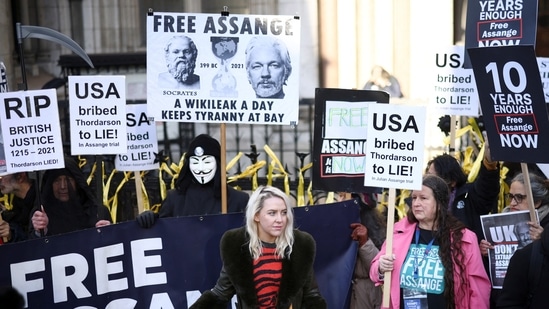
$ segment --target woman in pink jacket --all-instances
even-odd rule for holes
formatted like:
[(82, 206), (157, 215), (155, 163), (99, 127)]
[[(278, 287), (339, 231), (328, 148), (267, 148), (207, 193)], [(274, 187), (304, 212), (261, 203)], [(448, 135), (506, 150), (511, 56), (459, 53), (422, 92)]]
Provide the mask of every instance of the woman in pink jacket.
[(381, 250), (371, 263), (370, 278), (378, 285), (383, 284), (385, 272), (390, 272), (391, 277), (390, 298), (390, 308), (421, 308), (478, 309), (489, 308), (490, 282), (483, 265), (476, 235), (450, 214), (447, 207), (449, 200), (448, 186), (442, 178), (434, 175), (428, 175), (423, 178), (422, 189), (412, 191), (412, 205), (405, 218), (395, 224), (393, 234), (393, 256), (386, 255), (386, 242), (382, 246)]

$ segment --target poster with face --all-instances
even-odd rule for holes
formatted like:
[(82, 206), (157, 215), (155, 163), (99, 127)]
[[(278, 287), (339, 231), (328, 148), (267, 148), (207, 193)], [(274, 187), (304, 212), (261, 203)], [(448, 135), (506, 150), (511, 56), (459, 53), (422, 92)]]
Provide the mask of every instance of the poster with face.
[(297, 124), (299, 103), (300, 19), (294, 16), (237, 15), (170, 13), (156, 12), (147, 17), (147, 89), (148, 113), (157, 121), (224, 123), (274, 124)]
[(530, 237), (529, 228), (530, 215), (527, 209), (522, 211), (511, 211), (504, 213), (485, 215), (481, 216), (481, 222), (485, 239), (493, 245), (494, 249), (489, 249), (488, 254), (489, 266), (491, 281), (494, 288), (501, 289), (504, 281), (510, 259), (515, 252), (533, 241)]

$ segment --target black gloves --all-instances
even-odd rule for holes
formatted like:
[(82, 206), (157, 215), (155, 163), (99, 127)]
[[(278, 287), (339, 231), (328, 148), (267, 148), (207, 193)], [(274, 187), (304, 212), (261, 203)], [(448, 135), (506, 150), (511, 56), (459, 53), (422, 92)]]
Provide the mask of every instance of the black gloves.
[(158, 214), (157, 214), (150, 210), (146, 210), (140, 214), (136, 217), (137, 223), (143, 228), (148, 228), (152, 227), (155, 223), (156, 219), (158, 218)]

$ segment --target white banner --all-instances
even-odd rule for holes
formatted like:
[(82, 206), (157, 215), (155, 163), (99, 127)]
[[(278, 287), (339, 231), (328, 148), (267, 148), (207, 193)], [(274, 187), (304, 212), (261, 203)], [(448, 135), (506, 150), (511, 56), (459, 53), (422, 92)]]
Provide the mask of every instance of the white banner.
[(549, 58), (543, 57), (537, 57), (537, 59), (539, 70), (541, 75), (541, 79), (543, 87), (545, 102), (549, 104)]

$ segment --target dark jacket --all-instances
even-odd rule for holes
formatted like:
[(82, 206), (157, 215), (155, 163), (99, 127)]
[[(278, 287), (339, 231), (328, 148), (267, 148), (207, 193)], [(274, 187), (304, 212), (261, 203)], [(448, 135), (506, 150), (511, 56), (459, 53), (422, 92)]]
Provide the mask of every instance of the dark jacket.
[[(228, 302), (235, 293), (238, 299), (237, 309), (253, 309), (258, 308), (256, 291), (253, 280), (253, 261), (247, 245), (249, 238), (244, 227), (227, 231), (223, 236), (220, 245), (223, 267), (216, 285), (212, 290), (204, 292), (197, 302), (189, 308), (194, 309), (226, 309)], [(326, 308), (326, 304), (318, 289), (314, 276), (313, 264), (316, 250), (315, 242), (310, 234), (294, 229), (295, 240), (290, 258), (284, 258), (282, 262), (282, 277), (278, 297), (278, 303), (276, 308), (285, 309), (292, 305), (294, 309), (321, 309)]]
[[(543, 260), (542, 265), (536, 272), (542, 272), (537, 283), (531, 282), (529, 275), (530, 271), (531, 261), (532, 254), (540, 254), (532, 250), (537, 247), (532, 242), (523, 248), (516, 251), (511, 258), (508, 267), (501, 292), (497, 301), (497, 308), (514, 309), (525, 308), (538, 309), (544, 309), (548, 308), (547, 291), (549, 291), (549, 232), (546, 228), (541, 236), (541, 240), (536, 240), (535, 242), (541, 242), (540, 250), (543, 255)], [(535, 292), (529, 301), (529, 295), (535, 288)]]
[[(66, 233), (93, 227), (100, 220), (105, 220), (112, 221), (108, 208), (98, 202), (91, 188), (88, 186), (85, 175), (78, 166), (75, 160), (66, 156), (65, 159), (65, 168), (47, 170), (42, 177), (41, 202), (48, 217), (49, 221), (47, 231), (43, 236), (49, 236)], [(55, 198), (53, 191), (53, 183), (57, 177), (65, 175), (74, 178), (76, 187), (71, 193), (70, 201), (64, 203)], [(31, 226), (30, 238), (37, 237), (39, 234), (33, 230), (32, 225)], [(35, 211), (39, 211), (42, 209), (38, 207), (31, 211), (31, 218)]]
[[(212, 185), (201, 185), (193, 182), (184, 194), (181, 190), (174, 189), (169, 191), (167, 196), (162, 203), (159, 213), (159, 218), (172, 217), (177, 217), (197, 215), (221, 214), (221, 199), (215, 196)], [(249, 197), (246, 192), (238, 191), (227, 185), (227, 213), (242, 212), (245, 210)]]
[(40, 204), (38, 199), (36, 199), (36, 195), (37, 189), (34, 180), (31, 180), (31, 185), (24, 199), (22, 199), (16, 196), (13, 197), (12, 204), (12, 209), (3, 211), (2, 214), (2, 219), (9, 223), (10, 226), (11, 238), (10, 242), (16, 242), (26, 240), (28, 237), (31, 213), (32, 209), (38, 209)]
[(499, 169), (493, 170), (488, 170), (482, 163), (478, 175), (474, 182), (465, 184), (457, 189), (452, 205), (451, 213), (456, 217), (477, 235), (478, 240), (484, 239), (480, 216), (488, 214), (492, 210), (497, 209), (498, 197), (500, 189), (500, 182)]

